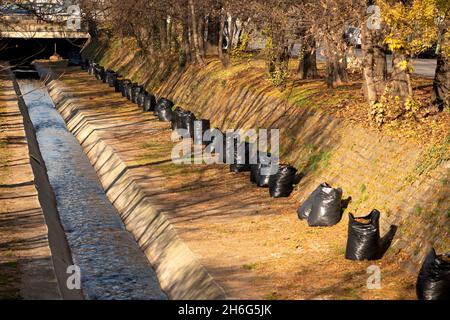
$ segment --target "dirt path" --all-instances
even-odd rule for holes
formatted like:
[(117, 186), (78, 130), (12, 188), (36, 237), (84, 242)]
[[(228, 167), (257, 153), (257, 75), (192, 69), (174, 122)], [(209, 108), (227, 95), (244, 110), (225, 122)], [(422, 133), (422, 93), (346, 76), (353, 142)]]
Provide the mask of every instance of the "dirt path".
[(42, 210), (39, 203), (37, 191), (34, 184), (34, 177), (30, 163), (29, 153), (21, 114), (19, 110), (17, 99), (12, 83), (4, 73), (0, 77), (0, 210), (0, 299), (60, 299), (60, 294), (54, 273), (53, 264), (48, 242), (47, 229)]
[[(300, 204), (292, 199), (271, 199), (266, 189), (255, 188), (249, 181), (248, 174), (231, 174), (226, 166), (189, 165), (177, 166), (170, 161), (170, 154), (173, 144), (170, 140), (170, 124), (158, 122), (152, 115), (142, 113), (139, 109), (89, 75), (78, 71), (70, 71), (61, 79), (67, 93), (73, 96), (72, 105), (59, 105), (59, 110), (68, 121), (78, 112), (104, 142), (115, 150), (144, 193), (171, 221), (180, 236), (231, 298), (252, 299), (415, 299), (415, 276), (404, 271), (395, 263), (383, 260), (372, 262), (352, 262), (344, 259), (348, 222), (346, 217), (337, 225), (331, 228), (309, 228), (306, 223), (298, 221), (295, 212)], [(367, 267), (374, 264), (381, 267), (382, 285), (378, 290), (367, 290)], [(76, 133), (83, 128), (72, 126), (71, 131)], [(89, 152), (89, 146), (82, 141), (85, 151)]]

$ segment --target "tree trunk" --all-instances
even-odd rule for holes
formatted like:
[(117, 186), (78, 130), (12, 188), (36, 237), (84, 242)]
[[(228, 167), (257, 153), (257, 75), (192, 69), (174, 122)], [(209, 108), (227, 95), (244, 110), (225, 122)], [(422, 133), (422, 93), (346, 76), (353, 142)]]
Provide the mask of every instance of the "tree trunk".
[(362, 63), (364, 80), (363, 91), (367, 101), (372, 105), (378, 102), (382, 94), (383, 94), (387, 79), (387, 71), (386, 52), (383, 43), (383, 36), (381, 30), (369, 30), (365, 21), (361, 27), (362, 55), (363, 53)]
[(222, 12), (220, 16), (219, 36), (218, 43), (218, 54), (219, 58), (222, 62), (223, 65), (226, 65), (223, 55), (223, 39), (225, 23), (225, 14)]
[(183, 26), (182, 35), (182, 53), (183, 57), (182, 58), (181, 65), (183, 65), (188, 62), (192, 61), (191, 53), (189, 41), (189, 23), (187, 18), (183, 23), (182, 28)]
[(409, 64), (409, 59), (405, 53), (401, 51), (396, 51), (398, 52), (393, 52), (392, 63), (392, 71), (390, 83), (390, 95), (394, 98), (398, 97), (399, 101), (403, 104), (408, 98), (412, 96), (412, 88), (410, 79)]
[(205, 56), (204, 34), (204, 27), (205, 23), (204, 22), (204, 18), (200, 17), (198, 19), (198, 29), (197, 27), (198, 35), (198, 39), (200, 54), (203, 59)]
[(230, 25), (228, 27), (229, 34), (228, 41), (227, 49), (228, 57), (230, 57), (232, 52), (234, 37), (235, 30), (236, 18), (232, 16)]
[(444, 32), (442, 35), (442, 41), (438, 55), (435, 76), (433, 83), (432, 102), (438, 109), (440, 111), (441, 111), (450, 106), (449, 100), (450, 74), (450, 60), (448, 56), (443, 48), (447, 48), (449, 44), (448, 37)]
[(304, 36), (302, 40), (300, 47), (299, 56), (299, 62), (297, 71), (300, 79), (307, 79), (309, 78), (314, 79), (318, 77), (318, 74), (316, 60), (316, 46), (315, 39), (311, 37)]
[(339, 72), (338, 74), (336, 67), (336, 64), (331, 56), (328, 56), (326, 62), (326, 78), (325, 80), (328, 87), (329, 88), (333, 88), (341, 83), (339, 76)]
[(327, 55), (326, 66), (326, 83), (329, 88), (333, 88), (346, 82), (348, 82), (348, 74), (346, 66), (346, 60), (345, 62), (346, 57), (345, 53), (328, 53)]
[(285, 89), (286, 83), (286, 79), (288, 72), (289, 56), (289, 45), (285, 39), (284, 35), (273, 35), (273, 47), (272, 49), (274, 54), (271, 54), (269, 59), (267, 62), (267, 70), (271, 77), (273, 82), (281, 91)]
[(197, 28), (197, 20), (195, 8), (193, 0), (188, 0), (189, 9), (190, 9), (191, 24), (191, 28), (193, 40), (194, 51), (197, 63), (202, 66), (204, 66), (205, 62), (202, 57), (200, 51), (199, 36)]
[(326, 59), (326, 73), (325, 82), (329, 88), (333, 88), (345, 82), (348, 82), (348, 76), (346, 58), (346, 52), (338, 48), (337, 45), (328, 39), (325, 39), (323, 43), (325, 51)]
[(167, 20), (166, 18), (162, 18), (161, 20), (160, 18), (159, 29), (160, 41), (161, 47), (161, 51), (164, 52), (167, 50)]
[(169, 54), (172, 50), (172, 35), (173, 29), (172, 31), (173, 26), (173, 22), (171, 17), (169, 21), (167, 24), (167, 35), (166, 33), (167, 41), (166, 39), (167, 45), (167, 47)]
[(347, 83), (349, 81), (347, 65), (347, 52), (342, 52), (338, 57), (337, 64), (338, 62), (337, 69), (340, 78), (343, 83)]

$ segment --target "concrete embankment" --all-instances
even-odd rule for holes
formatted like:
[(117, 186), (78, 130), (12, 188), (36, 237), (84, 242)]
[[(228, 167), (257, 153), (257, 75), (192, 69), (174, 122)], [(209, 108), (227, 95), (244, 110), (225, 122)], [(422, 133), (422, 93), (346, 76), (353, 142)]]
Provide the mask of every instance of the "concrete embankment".
[(38, 299), (82, 299), (82, 294), (77, 290), (68, 290), (66, 284), (66, 274), (67, 266), (73, 264), (69, 250), (65, 241), (65, 236), (58, 219), (54, 197), (46, 175), (46, 169), (41, 156), (32, 125), (12, 73), (9, 70), (7, 65), (2, 65), (1, 83), (2, 87), (0, 91), (2, 112), (2, 140), (5, 151), (2, 155), (2, 164), (0, 210), (0, 219), (1, 237), (0, 256), (2, 267), (8, 264), (3, 262), (11, 259), (10, 264), (16, 262), (17, 276), (5, 274), (11, 282), (11, 288), (18, 287), (19, 291), (17, 296), (5, 296), (5, 298)]

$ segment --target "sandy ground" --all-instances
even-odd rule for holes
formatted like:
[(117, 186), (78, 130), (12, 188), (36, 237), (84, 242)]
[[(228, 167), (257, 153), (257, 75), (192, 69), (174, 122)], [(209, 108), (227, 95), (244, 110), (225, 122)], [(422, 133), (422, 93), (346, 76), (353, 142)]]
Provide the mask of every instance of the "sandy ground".
[(60, 295), (55, 278), (52, 260), (48, 242), (47, 229), (35, 186), (33, 173), (31, 168), (27, 142), (24, 131), (23, 120), (18, 107), (17, 98), (11, 82), (4, 75), (0, 75), (0, 178), (0, 299), (59, 299)]
[[(151, 114), (145, 114), (105, 85), (85, 73), (75, 71), (66, 73), (62, 79), (68, 93), (72, 94), (79, 109), (96, 128), (96, 133), (118, 153), (145, 193), (170, 219), (178, 233), (231, 298), (246, 299), (415, 299), (415, 276), (402, 269), (393, 261), (352, 262), (344, 259), (347, 233), (347, 222), (346, 213), (339, 224), (330, 228), (312, 228), (296, 218), (296, 210), (300, 204), (290, 198), (280, 199), (270, 199), (267, 189), (256, 188), (250, 183), (248, 173), (238, 174), (230, 173), (226, 165), (174, 165), (169, 158), (174, 145), (170, 140), (170, 124), (158, 122)], [(367, 268), (372, 265), (381, 267), (381, 289), (367, 289)]]

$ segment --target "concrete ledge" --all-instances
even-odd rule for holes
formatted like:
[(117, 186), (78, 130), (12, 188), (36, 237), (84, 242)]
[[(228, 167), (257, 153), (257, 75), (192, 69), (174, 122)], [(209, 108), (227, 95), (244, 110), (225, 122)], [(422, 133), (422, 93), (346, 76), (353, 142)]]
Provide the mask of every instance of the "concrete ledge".
[(58, 271), (55, 267), (61, 256), (55, 256), (51, 242), (54, 233), (45, 215), (45, 207), (40, 202), (41, 198), (46, 191), (40, 188), (41, 177), (34, 170), (39, 157), (36, 153), (36, 142), (30, 134), (29, 120), (23, 114), (22, 98), (18, 98), (15, 89), (14, 76), (9, 70), (7, 63), (0, 63), (1, 70), (0, 77), (0, 100), (3, 116), (1, 138), (5, 142), (4, 149), (7, 153), (2, 155), (2, 166), (0, 178), (0, 256), (1, 275), (3, 281), (0, 290), (0, 299), (53, 300), (64, 298), (64, 290), (58, 286)]
[[(157, 210), (149, 197), (145, 196), (138, 186), (128, 167), (113, 150), (98, 135), (87, 117), (77, 107), (77, 103), (68, 95), (64, 93), (64, 86), (60, 80), (51, 80), (47, 84), (51, 96), (58, 110), (67, 123), (68, 128), (80, 142), (96, 171), (109, 199), (117, 209), (126, 227), (133, 235), (153, 266), (163, 289), (171, 299), (225, 299), (226, 295), (224, 290), (211, 276), (203, 265), (182, 240), (178, 237), (177, 233), (164, 214)], [(41, 78), (46, 78), (48, 70), (44, 68), (38, 68)]]
[[(57, 281), (58, 291), (58, 299), (71, 300), (80, 300), (84, 299), (82, 290), (74, 290), (68, 289), (66, 284), (67, 276), (67, 268), (73, 264), (72, 256), (69, 248), (64, 230), (60, 222), (55, 196), (47, 175), (47, 169), (41, 154), (33, 125), (29, 116), (27, 107), (22, 96), (19, 86), (12, 73), (11, 76), (13, 78), (15, 92), (19, 96), (18, 105), (23, 118), (24, 128), (26, 134), (30, 159), (30, 163), (34, 177), (34, 182), (38, 191), (38, 200), (45, 219), (48, 240), (48, 244), (51, 251), (51, 255), (53, 271)], [(38, 287), (34, 288), (33, 281), (34, 280), (30, 279), (31, 286), (36, 290), (36, 296), (39, 300), (44, 296), (45, 292)], [(41, 281), (51, 283), (49, 280), (41, 276), (33, 276)]]

